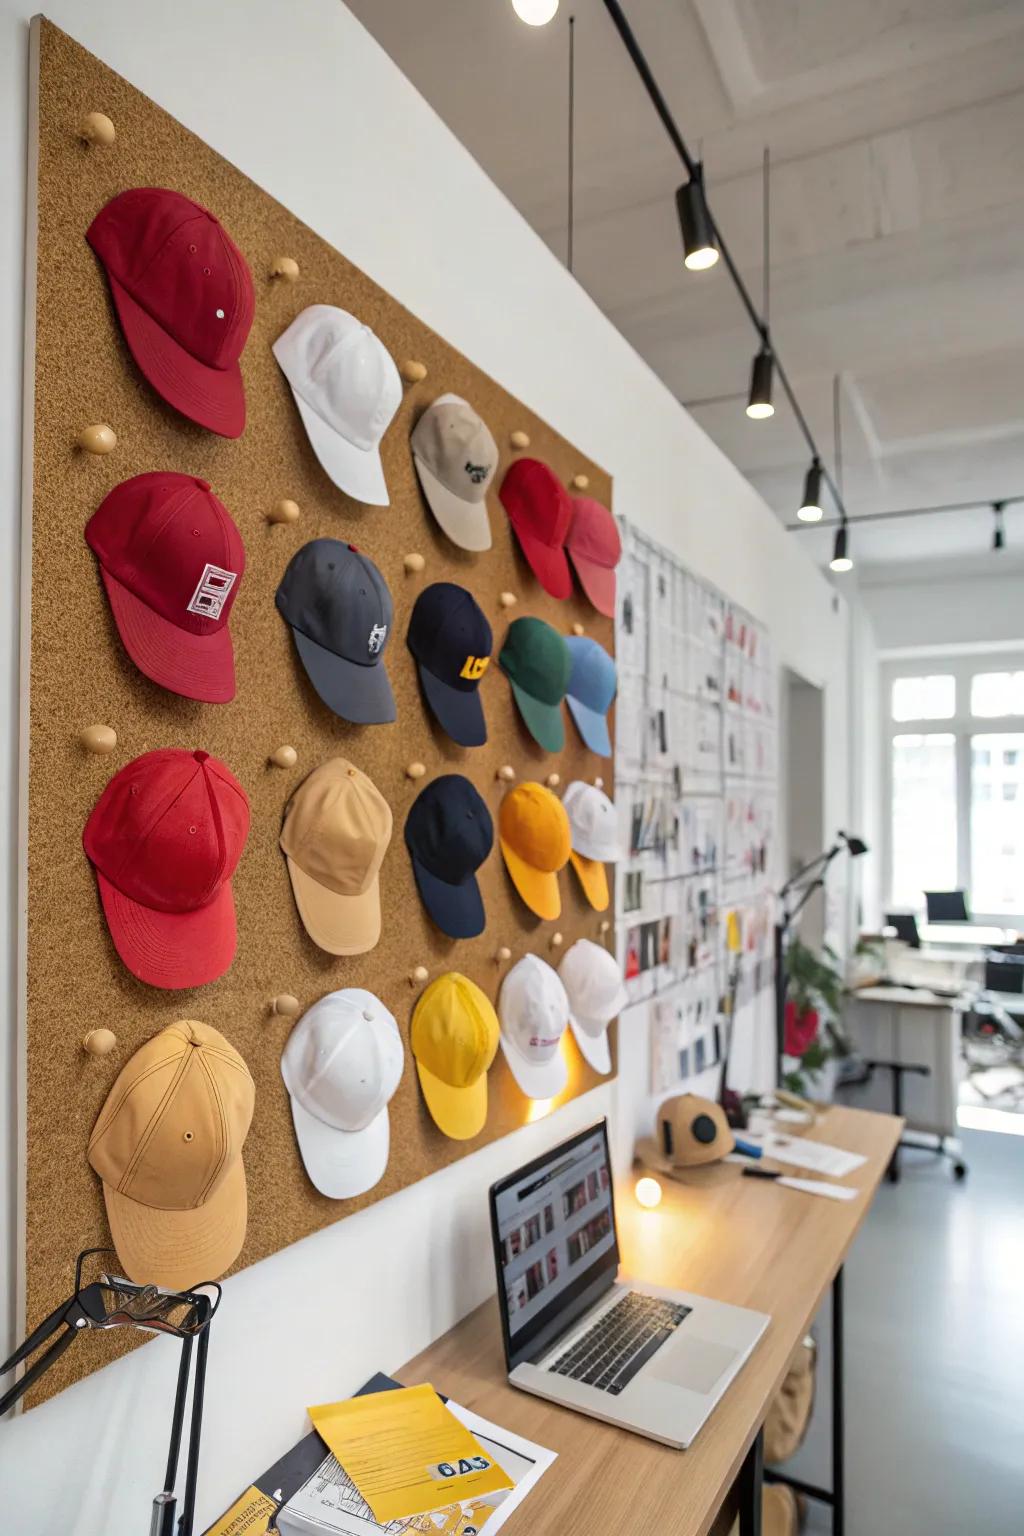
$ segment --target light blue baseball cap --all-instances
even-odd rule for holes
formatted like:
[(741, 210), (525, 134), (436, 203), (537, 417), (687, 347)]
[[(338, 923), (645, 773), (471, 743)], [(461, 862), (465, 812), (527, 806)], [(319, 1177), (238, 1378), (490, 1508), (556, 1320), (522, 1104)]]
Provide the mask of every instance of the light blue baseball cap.
[(566, 700), (580, 735), (587, 747), (600, 756), (611, 757), (612, 749), (606, 716), (615, 697), (617, 686), (616, 662), (596, 640), (585, 636), (568, 636), (565, 642), (570, 654), (571, 668)]

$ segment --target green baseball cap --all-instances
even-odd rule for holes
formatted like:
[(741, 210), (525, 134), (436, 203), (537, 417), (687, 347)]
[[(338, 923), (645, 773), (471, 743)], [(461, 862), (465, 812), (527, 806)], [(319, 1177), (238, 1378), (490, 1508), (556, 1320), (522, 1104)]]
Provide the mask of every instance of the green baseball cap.
[(552, 626), (537, 618), (521, 616), (510, 625), (499, 657), (499, 665), (509, 679), (516, 703), (527, 728), (536, 741), (548, 752), (562, 751), (564, 744), (564, 727), (561, 704), (566, 694), (571, 670), (571, 656), (565, 640)]

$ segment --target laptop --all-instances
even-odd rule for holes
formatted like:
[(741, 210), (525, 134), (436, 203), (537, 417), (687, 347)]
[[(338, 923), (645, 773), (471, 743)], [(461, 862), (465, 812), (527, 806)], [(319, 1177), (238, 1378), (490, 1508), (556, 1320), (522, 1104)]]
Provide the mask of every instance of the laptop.
[(677, 1448), (688, 1448), (769, 1325), (769, 1316), (683, 1292), (621, 1279), (606, 1121), (602, 1120), (491, 1187), (490, 1206), (505, 1354), (511, 1385)]

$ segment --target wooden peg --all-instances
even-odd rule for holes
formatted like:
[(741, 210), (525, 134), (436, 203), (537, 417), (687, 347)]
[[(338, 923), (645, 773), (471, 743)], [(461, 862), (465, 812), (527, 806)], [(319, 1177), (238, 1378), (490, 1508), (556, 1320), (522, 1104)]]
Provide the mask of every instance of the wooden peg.
[(611, 922), (607, 919), (603, 919), (599, 925), (599, 932), (602, 936), (607, 934), (611, 928)]
[(603, 790), (604, 786), (604, 781), (602, 777), (599, 776), (595, 778), (594, 783), (595, 787), (600, 790)]
[(413, 384), (421, 382), (427, 377), (427, 367), (421, 362), (413, 360), (408, 360), (401, 363), (400, 370), (402, 378), (408, 383)]
[(89, 144), (98, 147), (108, 147), (115, 142), (116, 135), (115, 126), (110, 118), (102, 112), (94, 111), (87, 114), (80, 125), (79, 132), (80, 138)]
[(513, 448), (517, 450), (526, 450), (530, 445), (530, 439), (528, 434), (520, 428), (511, 432), (510, 437), (510, 443)]
[(87, 426), (80, 431), (76, 440), (76, 445), (82, 450), (95, 455), (106, 455), (113, 451), (117, 444), (117, 436), (108, 424), (100, 423)]
[(271, 279), (281, 279), (288, 283), (294, 283), (298, 279), (300, 272), (298, 264), (294, 259), (288, 256), (278, 256), (273, 261), (270, 272)]
[(585, 632), (584, 627), (578, 620), (571, 625), (572, 634), (578, 637), (583, 636)]
[(563, 942), (563, 937), (562, 933), (557, 931), (551, 936), (550, 943), (551, 947), (556, 949), (562, 946)]
[(495, 963), (500, 965), (508, 962), (511, 958), (511, 950), (506, 946), (502, 946), (496, 951), (495, 958)]
[(547, 787), (554, 789), (561, 783), (560, 776), (557, 772), (552, 772), (547, 777), (545, 781)]
[(94, 1056), (101, 1057), (110, 1053), (117, 1044), (117, 1036), (108, 1028), (103, 1027), (90, 1030), (84, 1038), (82, 1044), (85, 1051)]
[(422, 985), (428, 978), (429, 974), (427, 968), (421, 965), (417, 965), (409, 974), (409, 979), (410, 985), (415, 986)]
[(579, 473), (573, 477), (571, 484), (573, 489), (580, 491), (584, 491), (588, 489), (590, 483), (587, 474)]
[(422, 572), (425, 567), (425, 560), (423, 556), (416, 552), (410, 552), (404, 558), (404, 568), (407, 573), (412, 574)]
[(107, 755), (116, 749), (117, 742), (117, 736), (113, 728), (102, 724), (95, 724), (89, 726), (82, 731), (80, 737), (81, 744), (86, 751), (99, 755)]
[(287, 744), (283, 744), (270, 754), (269, 760), (273, 765), (283, 769), (292, 769), (297, 765), (298, 755), (295, 748)]
[(272, 524), (293, 524), (300, 518), (300, 508), (294, 500), (288, 499), (282, 499), (276, 503), (272, 509), (266, 514), (267, 521)]
[(425, 776), (426, 768), (422, 762), (416, 761), (412, 761), (407, 766), (405, 772), (407, 777), (411, 780), (415, 781)]
[(516, 594), (508, 591), (502, 591), (499, 596), (499, 602), (502, 607), (507, 609), (515, 606), (518, 600)]
[(276, 1016), (291, 1018), (297, 1017), (301, 1006), (298, 999), (294, 995), (285, 993), (277, 995), (271, 1002), (271, 1012)]
[(512, 782), (515, 778), (515, 769), (510, 765), (502, 765), (496, 771), (496, 778), (501, 781), (506, 782)]

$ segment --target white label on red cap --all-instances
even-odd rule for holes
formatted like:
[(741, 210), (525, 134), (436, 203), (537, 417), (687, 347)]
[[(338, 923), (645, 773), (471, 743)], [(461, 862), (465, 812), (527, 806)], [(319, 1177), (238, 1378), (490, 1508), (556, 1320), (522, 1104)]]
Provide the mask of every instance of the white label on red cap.
[(201, 578), (190, 601), (187, 606), (187, 610), (205, 618), (219, 619), (225, 603), (237, 578), (237, 574), (208, 563), (204, 568)]

